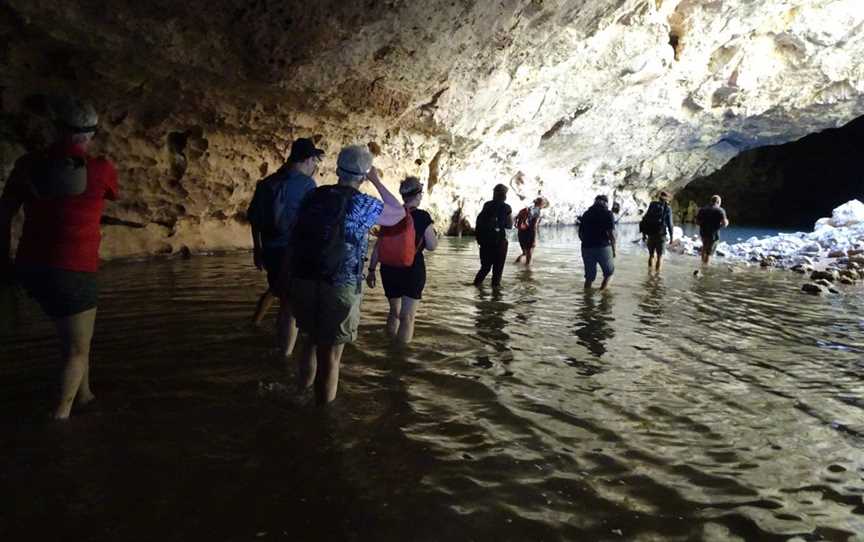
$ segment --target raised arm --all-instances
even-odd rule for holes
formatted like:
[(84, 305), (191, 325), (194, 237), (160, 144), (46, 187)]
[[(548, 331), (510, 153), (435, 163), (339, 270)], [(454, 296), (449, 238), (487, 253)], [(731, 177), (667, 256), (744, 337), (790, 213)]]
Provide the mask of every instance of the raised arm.
[(405, 217), (405, 210), (402, 204), (386, 187), (380, 179), (377, 169), (373, 167), (366, 176), (375, 187), (381, 197), (383, 204), (383, 210), (377, 221), (377, 225), (390, 226), (395, 225)]

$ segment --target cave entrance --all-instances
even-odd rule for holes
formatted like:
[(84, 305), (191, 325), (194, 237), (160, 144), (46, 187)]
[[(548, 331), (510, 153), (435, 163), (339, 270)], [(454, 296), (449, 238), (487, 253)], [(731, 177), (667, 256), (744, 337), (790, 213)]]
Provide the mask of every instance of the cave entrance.
[(743, 152), (715, 173), (694, 180), (676, 194), (675, 201), (679, 216), (683, 221), (692, 221), (696, 208), (706, 204), (712, 194), (719, 194), (732, 222), (739, 225), (810, 230), (818, 218), (829, 216), (834, 208), (852, 199), (864, 199), (864, 117), (860, 117), (840, 128), (830, 129), (809, 135), (797, 141), (781, 145), (763, 147)]

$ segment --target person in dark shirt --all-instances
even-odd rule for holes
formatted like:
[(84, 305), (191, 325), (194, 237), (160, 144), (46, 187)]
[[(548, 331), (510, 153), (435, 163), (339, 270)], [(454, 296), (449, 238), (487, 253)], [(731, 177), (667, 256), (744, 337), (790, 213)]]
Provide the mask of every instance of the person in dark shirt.
[(293, 350), (298, 332), (289, 302), (283, 292), (279, 292), (278, 286), (287, 267), (285, 258), (290, 256), (291, 234), (299, 207), (305, 196), (317, 187), (313, 178), (324, 154), (323, 150), (317, 149), (311, 139), (299, 138), (293, 142), (288, 160), (278, 171), (259, 182), (247, 212), (253, 239), (253, 259), (255, 267), (267, 273), (268, 289), (259, 299), (252, 322), (259, 325), (276, 296), (281, 297), (278, 324), (279, 349), (283, 357), (289, 357)]
[(729, 223), (725, 210), (721, 206), (721, 199), (719, 195), (713, 195), (709, 204), (699, 210), (696, 217), (696, 221), (700, 228), (700, 235), (702, 242), (701, 256), (703, 264), (707, 265), (716, 248), (717, 243), (720, 239), (719, 234), (720, 229), (727, 227)]
[(662, 267), (662, 263), (667, 243), (671, 243), (674, 237), (672, 214), (671, 208), (669, 202), (671, 198), (669, 193), (665, 191), (660, 191), (657, 201), (651, 203), (651, 205), (659, 207), (661, 220), (660, 219), (659, 231), (643, 232), (643, 239), (646, 243), (649, 253), (649, 258), (648, 262), (649, 270), (653, 269), (659, 272)]
[(475, 231), (480, 250), (481, 267), (474, 279), (474, 286), (481, 286), (489, 272), (492, 271), (492, 287), (500, 287), (501, 280), (509, 246), (506, 230), (513, 227), (512, 208), (505, 203), (508, 190), (504, 184), (497, 184), (493, 190), (493, 200), (485, 203), (483, 208), (477, 218)]
[(600, 289), (605, 291), (614, 273), (614, 259), (616, 255), (616, 246), (614, 217), (608, 206), (608, 198), (604, 195), (600, 195), (595, 198), (595, 202), (581, 217), (579, 223), (579, 236), (582, 243), (581, 250), (585, 273), (585, 288), (590, 290), (597, 274), (597, 264), (601, 267), (604, 277)]
[[(386, 327), (388, 334), (402, 344), (409, 344), (413, 338), (416, 312), (426, 283), (426, 268), (423, 250), (435, 251), (438, 244), (438, 238), (433, 225), (433, 221), (429, 213), (418, 208), (422, 200), (424, 185), (415, 177), (407, 177), (400, 185), (399, 191), (403, 199), (405, 207), (411, 214), (414, 227), (416, 252), (413, 263), (410, 267), (394, 267), (381, 263), (381, 279), (390, 307)], [(367, 285), (374, 289), (376, 282), (376, 269), (379, 262), (379, 245), (376, 244), (371, 257), (367, 277)]]

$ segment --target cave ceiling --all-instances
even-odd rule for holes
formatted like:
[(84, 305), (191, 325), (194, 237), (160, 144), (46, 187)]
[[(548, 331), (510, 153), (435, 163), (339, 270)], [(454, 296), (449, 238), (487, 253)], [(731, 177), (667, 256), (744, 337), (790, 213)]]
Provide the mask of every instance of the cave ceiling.
[(864, 113), (864, 3), (859, 0), (371, 0), (362, 2), (198, 0), (182, 2), (8, 0), (0, 7), (2, 118), (0, 154), (4, 175), (19, 154), (45, 142), (46, 96), (73, 92), (93, 99), (103, 119), (98, 148), (118, 163), (124, 197), (106, 210), (117, 224), (135, 224), (137, 240), (106, 244), (116, 254), (176, 250), (181, 242), (201, 247), (244, 245), (242, 218), (257, 179), (279, 166), (293, 137), (312, 136), (328, 151), (324, 180), (332, 180), (332, 163), (340, 145), (374, 141), (380, 149), (379, 163), (391, 184), (406, 174), (417, 174), (432, 187), (426, 204), (439, 221), (448, 221), (457, 209), (473, 214), (496, 182), (509, 183), (516, 205), (541, 193), (553, 200), (549, 218), (569, 222), (598, 191), (613, 195), (633, 214), (656, 188), (676, 189), (721, 167), (738, 153), (755, 147), (786, 142), (848, 122)]

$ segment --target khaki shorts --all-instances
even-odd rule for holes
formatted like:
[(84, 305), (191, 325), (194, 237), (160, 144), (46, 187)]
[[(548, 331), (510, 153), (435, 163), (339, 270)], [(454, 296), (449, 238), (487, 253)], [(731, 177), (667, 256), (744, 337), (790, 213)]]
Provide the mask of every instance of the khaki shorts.
[(291, 280), (290, 293), (290, 304), (299, 329), (314, 340), (315, 344), (340, 344), (353, 342), (356, 338), (359, 325), (362, 294), (357, 285), (351, 285), (334, 287), (327, 282), (295, 278)]

